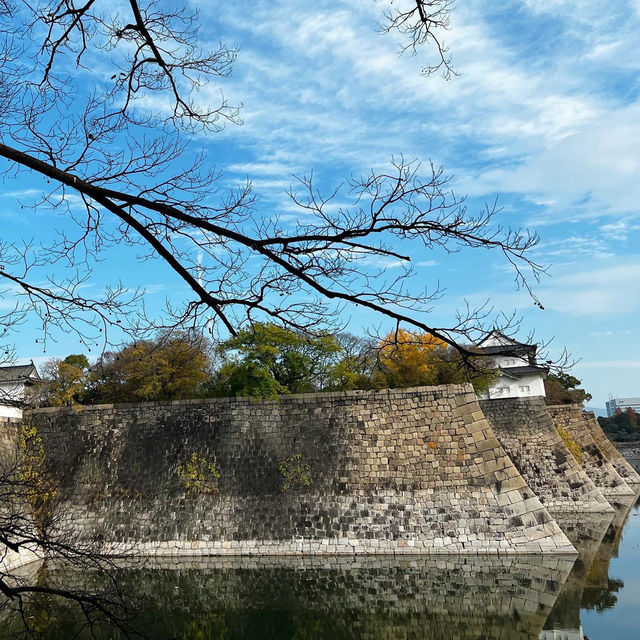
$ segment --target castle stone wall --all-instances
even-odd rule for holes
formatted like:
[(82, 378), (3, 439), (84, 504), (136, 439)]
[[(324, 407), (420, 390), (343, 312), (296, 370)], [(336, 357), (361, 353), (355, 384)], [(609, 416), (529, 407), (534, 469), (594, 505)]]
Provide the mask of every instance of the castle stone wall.
[(579, 445), (582, 452), (582, 465), (584, 470), (601, 492), (608, 497), (613, 496), (634, 495), (635, 491), (625, 482), (596, 442), (589, 427), (583, 417), (581, 408), (576, 405), (555, 405), (547, 407), (556, 425), (565, 429)]
[(611, 506), (571, 453), (560, 436), (541, 396), (537, 398), (514, 398), (499, 400), (483, 400), (480, 404), (498, 439), (528, 484), (551, 513), (580, 512), (612, 512)]
[(614, 467), (620, 476), (624, 479), (627, 484), (632, 485), (640, 484), (640, 474), (632, 467), (613, 442), (611, 442), (602, 429), (593, 412), (583, 411), (582, 415), (594, 440), (606, 458)]
[[(20, 429), (22, 420), (8, 417), (0, 417), (0, 487), (3, 483), (5, 478), (10, 479), (16, 472), (16, 464)], [(13, 572), (16, 568), (40, 559), (33, 545), (22, 548), (18, 551), (12, 550), (0, 542), (0, 575), (4, 572)], [(11, 492), (2, 492), (2, 498), (0, 502), (0, 530), (9, 530), (12, 520), (16, 513), (23, 514), (28, 510), (27, 506), (12, 499)]]
[[(213, 554), (468, 553), (575, 553), (572, 546), (510, 460), (485, 417), (469, 384), (401, 390), (312, 394), (284, 397), (276, 401), (223, 399), (83, 407), (79, 413), (71, 409), (39, 409), (26, 414), (24, 420), (37, 428), (54, 469), (58, 470), (63, 503), (60, 508), (77, 530), (108, 542), (136, 545), (137, 552), (155, 554)], [(190, 492), (179, 470), (195, 456), (216, 466), (216, 492)]]

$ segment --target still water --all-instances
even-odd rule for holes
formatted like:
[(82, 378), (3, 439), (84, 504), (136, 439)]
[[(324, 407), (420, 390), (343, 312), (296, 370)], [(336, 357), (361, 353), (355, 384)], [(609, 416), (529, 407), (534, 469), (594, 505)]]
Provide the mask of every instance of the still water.
[[(418, 558), (403, 560), (387, 558), (235, 560), (169, 561), (142, 568), (129, 568), (119, 571), (121, 585), (138, 608), (134, 623), (152, 639), (181, 637), (187, 640), (285, 639), (289, 640), (344, 639), (398, 640), (412, 638), (439, 640), (495, 639), (514, 640), (637, 640), (640, 636), (640, 500), (617, 503), (615, 516), (566, 517), (559, 522), (581, 554), (576, 561), (557, 558)], [(27, 618), (44, 639), (71, 639), (79, 629), (78, 618), (44, 599), (27, 603)], [(49, 566), (38, 578), (49, 585), (96, 588), (99, 577)], [(0, 622), (0, 638), (11, 638), (21, 625), (5, 611)], [(97, 638), (120, 638), (113, 629), (104, 627), (96, 631)], [(77, 637), (90, 637), (86, 630)]]

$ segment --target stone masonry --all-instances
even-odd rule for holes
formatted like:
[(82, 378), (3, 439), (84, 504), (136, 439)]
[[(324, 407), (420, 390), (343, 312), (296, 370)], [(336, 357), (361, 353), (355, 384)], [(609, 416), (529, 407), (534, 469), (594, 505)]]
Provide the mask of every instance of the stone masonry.
[(547, 407), (555, 424), (565, 429), (579, 445), (582, 452), (582, 467), (598, 488), (606, 497), (617, 496), (634, 495), (635, 491), (630, 487), (620, 475), (595, 441), (590, 429), (583, 417), (580, 407), (576, 405), (555, 405)]
[(624, 479), (627, 484), (632, 485), (640, 484), (640, 475), (629, 463), (615, 445), (611, 442), (602, 429), (593, 412), (583, 411), (582, 415), (594, 440), (606, 458), (614, 467), (620, 476)]
[(542, 397), (529, 398), (512, 398), (479, 401), (483, 411), (491, 424), (498, 439), (527, 483), (534, 491), (542, 503), (552, 514), (570, 512), (612, 512), (612, 507), (570, 452), (556, 429)]
[[(15, 418), (1, 417), (0, 422), (0, 485), (4, 478), (11, 475), (14, 471), (21, 421)], [(13, 551), (0, 543), (0, 575), (4, 572), (12, 572), (16, 568), (39, 559), (34, 546), (24, 547), (19, 551)], [(25, 504), (16, 504), (11, 498), (10, 492), (2, 493), (2, 502), (0, 502), (0, 530), (6, 522), (10, 524), (16, 513), (22, 516), (27, 508)]]
[[(36, 427), (61, 483), (62, 511), (78, 531), (124, 547), (134, 544), (136, 553), (163, 555), (374, 554), (476, 553), (501, 554), (576, 553), (572, 546), (511, 461), (482, 412), (470, 385), (450, 385), (403, 390), (328, 393), (285, 396), (278, 400), (218, 399), (84, 407), (78, 412), (71, 409), (40, 409), (25, 414), (25, 421)], [(193, 494), (180, 472), (194, 456), (214, 466), (215, 490)]]

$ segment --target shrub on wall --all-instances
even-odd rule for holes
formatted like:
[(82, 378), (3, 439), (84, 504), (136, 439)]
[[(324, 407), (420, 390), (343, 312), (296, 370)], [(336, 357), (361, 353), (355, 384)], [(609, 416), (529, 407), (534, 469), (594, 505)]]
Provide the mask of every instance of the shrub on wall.
[(279, 469), (283, 479), (282, 488), (282, 492), (285, 493), (291, 489), (299, 489), (307, 487), (311, 485), (311, 479), (309, 474), (310, 468), (309, 464), (303, 459), (301, 453), (297, 453), (290, 456), (279, 465)]
[(19, 438), (20, 461), (18, 467), (19, 482), (24, 486), (27, 502), (31, 508), (35, 524), (42, 531), (50, 520), (55, 499), (58, 494), (58, 489), (47, 469), (46, 456), (43, 442), (35, 426), (23, 425)]
[(214, 463), (205, 457), (194, 452), (189, 460), (185, 463), (178, 466), (176, 471), (183, 484), (185, 490), (188, 495), (195, 496), (203, 494), (208, 495), (215, 495), (219, 494), (218, 480), (222, 476), (216, 468)]
[(563, 427), (558, 425), (557, 430), (562, 439), (569, 450), (578, 463), (582, 464), (582, 452), (578, 444), (568, 431), (566, 431)]

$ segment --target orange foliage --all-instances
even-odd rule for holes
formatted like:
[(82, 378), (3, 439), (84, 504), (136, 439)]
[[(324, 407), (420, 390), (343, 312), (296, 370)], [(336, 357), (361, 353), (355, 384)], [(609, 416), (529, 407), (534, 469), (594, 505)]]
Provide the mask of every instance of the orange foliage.
[(387, 373), (394, 381), (394, 386), (432, 385), (436, 373), (433, 361), (429, 357), (435, 349), (446, 349), (448, 345), (444, 342), (426, 333), (422, 334), (414, 334), (404, 330), (398, 330), (389, 334), (382, 340), (379, 358)]

